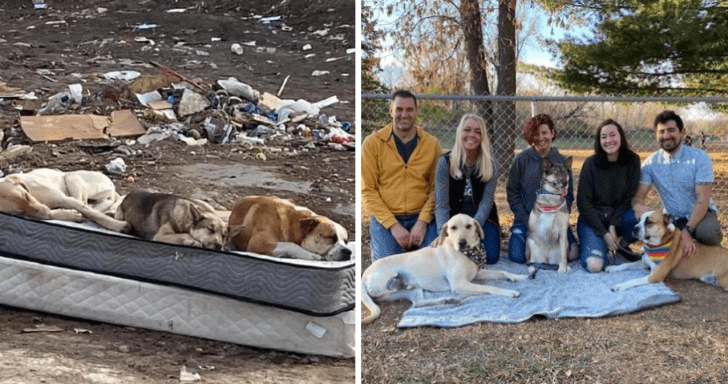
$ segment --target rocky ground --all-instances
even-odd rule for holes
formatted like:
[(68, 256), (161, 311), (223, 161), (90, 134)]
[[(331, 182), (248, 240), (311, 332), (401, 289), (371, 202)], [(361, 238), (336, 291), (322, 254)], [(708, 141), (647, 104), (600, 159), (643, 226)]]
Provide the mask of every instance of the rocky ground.
[[(75, 84), (82, 84), (84, 100), (62, 113), (109, 115), (113, 111), (131, 109), (144, 128), (167, 128), (171, 123), (149, 113), (129, 91), (130, 83), (104, 78), (109, 71), (136, 71), (144, 75), (159, 75), (161, 70), (150, 62), (161, 64), (197, 84), (201, 95), (215, 90), (215, 81), (233, 76), (262, 93), (276, 94), (286, 82), (279, 98), (315, 102), (336, 96), (340, 102), (322, 109), (320, 113), (353, 123), (355, 114), (355, 56), (350, 50), (355, 44), (355, 2), (342, 0), (311, 0), (304, 2), (261, 0), (253, 4), (215, 0), (46, 1), (47, 9), (34, 9), (32, 1), (0, 1), (0, 94), (0, 127), (3, 133), (0, 171), (6, 174), (42, 167), (104, 171), (111, 160), (122, 158), (127, 167), (123, 173), (110, 175), (121, 194), (137, 189), (149, 189), (204, 199), (220, 210), (229, 209), (239, 197), (252, 194), (274, 194), (292, 199), (343, 224), (354, 238), (355, 225), (355, 151), (309, 134), (313, 130), (326, 134), (337, 123), (319, 123), (316, 115), (302, 122), (309, 130), (288, 123), (288, 130), (276, 138), (259, 137), (265, 144), (233, 141), (254, 131), (249, 119), (233, 119), (231, 141), (225, 144), (190, 145), (172, 138), (143, 145), (130, 138), (34, 143), (22, 134), (20, 119), (23, 100), (8, 95), (9, 91), (32, 92), (41, 102)], [(0, 383), (104, 383), (179, 382), (181, 366), (199, 373), (204, 381), (222, 383), (354, 382), (354, 360), (271, 351), (163, 333), (61, 317), (0, 306), (0, 357), (5, 363), (0, 373)], [(181, 118), (177, 126), (182, 134), (204, 138), (209, 131), (202, 129), (202, 120), (209, 115), (228, 122), (233, 115), (212, 108)], [(240, 56), (230, 50), (236, 42), (244, 49)], [(49, 326), (40, 332), (23, 332), (39, 325)], [(260, 17), (283, 17), (263, 24)], [(315, 77), (314, 71), (329, 72)]]

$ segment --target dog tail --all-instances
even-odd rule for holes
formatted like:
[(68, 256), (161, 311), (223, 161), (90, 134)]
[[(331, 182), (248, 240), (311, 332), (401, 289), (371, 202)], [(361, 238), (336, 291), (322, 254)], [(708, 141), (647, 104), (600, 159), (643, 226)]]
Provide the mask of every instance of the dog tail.
[(362, 319), (361, 324), (366, 325), (371, 323), (377, 319), (380, 315), (381, 311), (380, 309), (369, 295), (364, 285), (362, 285), (362, 302), (369, 312), (369, 315)]

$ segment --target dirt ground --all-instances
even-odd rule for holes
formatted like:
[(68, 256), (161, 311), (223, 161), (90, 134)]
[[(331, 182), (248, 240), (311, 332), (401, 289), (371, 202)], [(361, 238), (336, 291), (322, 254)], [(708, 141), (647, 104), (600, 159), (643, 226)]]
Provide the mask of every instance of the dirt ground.
[[(31, 1), (0, 1), (0, 81), (45, 99), (76, 83), (83, 84), (85, 101), (74, 113), (108, 114), (115, 109), (133, 109), (147, 128), (158, 123), (144, 118), (140, 104), (117, 97), (124, 86), (105, 80), (101, 74), (111, 71), (133, 70), (146, 74), (160, 73), (149, 61), (165, 64), (179, 73), (207, 85), (233, 76), (262, 92), (277, 93), (287, 76), (291, 75), (280, 97), (315, 102), (335, 95), (341, 101), (321, 112), (353, 123), (355, 115), (355, 55), (345, 52), (355, 44), (355, 2), (348, 0), (311, 0), (304, 2), (269, 0), (245, 3), (216, 0), (200, 1), (101, 0), (93, 1), (48, 0), (46, 10), (34, 10)], [(62, 317), (0, 306), (0, 358), (4, 363), (0, 373), (0, 383), (108, 383), (179, 382), (181, 366), (200, 374), (204, 382), (229, 383), (338, 383), (355, 381), (355, 359), (339, 359), (249, 348), (231, 344)], [(192, 146), (169, 140), (150, 144), (147, 148), (136, 144), (134, 155), (115, 153), (107, 142), (67, 142), (55, 144), (33, 144), (30, 152), (12, 159), (0, 160), (0, 170), (5, 174), (47, 166), (64, 170), (86, 169), (102, 171), (113, 158), (122, 157), (128, 167), (125, 174), (111, 176), (121, 194), (136, 189), (150, 189), (203, 199), (219, 209), (229, 209), (240, 196), (255, 194), (274, 194), (292, 199), (343, 224), (354, 239), (355, 169), (354, 152), (302, 138), (253, 149), (233, 143)], [(4, 147), (11, 143), (30, 144), (17, 134), (20, 125), (16, 99), (4, 99), (0, 104), (0, 128), (5, 134)], [(243, 55), (232, 54), (230, 44), (256, 41), (256, 47), (245, 46)], [(283, 23), (261, 24), (255, 16), (283, 16)], [(59, 328), (54, 331), (22, 332), (39, 325)], [(134, 27), (141, 23), (156, 24), (156, 28), (144, 31)], [(145, 37), (156, 44), (135, 42), (135, 37)], [(311, 76), (314, 70), (330, 71), (326, 76)], [(167, 13), (168, 9), (186, 9), (181, 13)], [(328, 28), (329, 34), (313, 33)], [(265, 160), (255, 158), (263, 151)], [(302, 50), (309, 43), (313, 49)]]
[[(728, 383), (728, 358), (726, 352), (728, 336), (728, 294), (713, 286), (698, 281), (667, 279), (666, 284), (682, 298), (682, 302), (615, 317), (590, 319), (573, 318), (553, 320), (537, 317), (518, 324), (481, 323), (452, 329), (428, 327), (398, 329), (396, 325), (410, 304), (403, 301), (383, 304), (381, 317), (371, 324), (362, 327), (362, 360), (361, 367), (362, 383), (595, 383), (612, 384), (673, 383)], [(512, 220), (505, 196), (505, 179), (500, 179), (495, 201), (501, 214), (502, 252), (507, 251), (508, 233)], [(362, 221), (362, 271), (371, 265), (368, 226), (369, 220), (365, 212)], [(725, 152), (711, 154), (716, 179), (728, 179)], [(570, 151), (575, 158), (573, 169), (579, 170), (590, 151)], [(728, 197), (717, 193), (714, 197), (719, 207), (726, 207)], [(719, 218), (723, 226), (724, 236), (728, 231), (728, 217), (723, 213)], [(572, 212), (571, 223), (575, 226), (577, 215)], [(728, 245), (728, 240), (724, 237), (723, 246)]]

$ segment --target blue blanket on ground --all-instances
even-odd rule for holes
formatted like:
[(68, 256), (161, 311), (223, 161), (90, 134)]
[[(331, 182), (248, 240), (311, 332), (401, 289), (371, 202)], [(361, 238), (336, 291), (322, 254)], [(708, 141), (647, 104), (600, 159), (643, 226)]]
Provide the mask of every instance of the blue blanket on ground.
[[(576, 261), (571, 263), (571, 271), (566, 274), (560, 274), (555, 271), (539, 269), (534, 279), (521, 282), (513, 282), (501, 280), (476, 281), (476, 283), (492, 285), (521, 292), (520, 297), (514, 299), (490, 295), (475, 296), (446, 293), (425, 292), (425, 299), (452, 297), (460, 300), (460, 304), (444, 305), (417, 308), (413, 307), (404, 312), (398, 327), (434, 326), (439, 327), (456, 327), (481, 322), (508, 323), (519, 323), (538, 315), (548, 318), (585, 317), (590, 318), (620, 315), (667, 304), (680, 302), (681, 298), (663, 283), (642, 286), (621, 292), (610, 291), (613, 285), (649, 274), (649, 270), (630, 270), (621, 272), (589, 274)], [(502, 256), (499, 262), (484, 268), (502, 270), (519, 274), (528, 274), (528, 266), (511, 262)], [(625, 262), (620, 257), (617, 262)]]

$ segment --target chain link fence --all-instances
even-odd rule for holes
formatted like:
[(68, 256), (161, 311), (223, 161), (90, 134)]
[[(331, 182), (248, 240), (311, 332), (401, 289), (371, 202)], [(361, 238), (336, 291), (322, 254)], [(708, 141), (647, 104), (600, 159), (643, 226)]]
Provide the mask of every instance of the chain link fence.
[[(464, 113), (477, 113), (486, 120), (494, 154), (500, 165), (500, 178), (496, 198), (499, 212), (506, 219), (510, 213), (505, 197), (505, 178), (515, 155), (528, 146), (523, 138), (523, 127), (529, 118), (539, 113), (548, 113), (555, 123), (557, 134), (554, 144), (563, 155), (573, 156), (574, 186), (578, 185), (578, 175), (584, 160), (594, 153), (595, 132), (598, 125), (607, 118), (612, 118), (623, 126), (629, 145), (643, 160), (652, 152), (659, 148), (652, 125), (654, 117), (664, 109), (674, 109), (682, 118), (693, 146), (705, 149), (713, 160), (715, 183), (713, 187), (713, 197), (721, 212), (721, 222), (725, 224), (728, 207), (728, 122), (728, 116), (714, 111), (717, 106), (725, 107), (728, 98), (692, 98), (576, 97), (482, 96), (448, 95), (418, 95), (418, 124), (434, 135), (438, 137), (444, 149), (450, 149), (453, 145), (456, 127)], [(362, 94), (361, 118), (362, 126), (362, 138), (390, 123), (392, 119), (389, 113), (391, 95)], [(648, 200), (657, 206), (657, 196), (653, 187)], [(576, 209), (575, 204), (572, 208), (572, 220)]]

